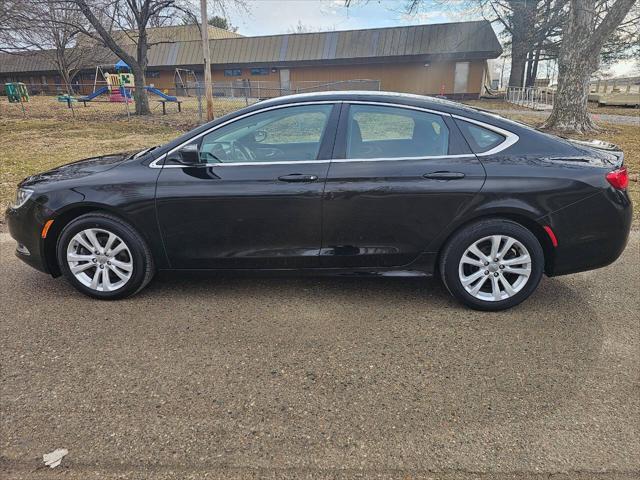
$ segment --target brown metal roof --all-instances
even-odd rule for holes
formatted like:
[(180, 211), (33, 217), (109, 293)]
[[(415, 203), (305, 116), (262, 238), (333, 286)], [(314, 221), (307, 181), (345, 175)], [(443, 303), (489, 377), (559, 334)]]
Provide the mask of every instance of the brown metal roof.
[[(276, 35), (257, 37), (246, 37), (220, 38), (211, 40), (211, 64), (216, 65), (239, 65), (256, 64), (289, 65), (381, 62), (395, 60), (417, 59), (421, 60), (450, 58), (454, 59), (495, 58), (503, 52), (489, 21), (474, 21), (453, 23), (331, 32)], [(197, 65), (202, 63), (201, 41), (197, 40), (174, 40), (154, 45), (149, 52), (149, 68)], [(21, 55), (0, 55), (0, 73), (54, 71), (45, 51)], [(191, 38), (195, 29), (191, 28), (171, 27), (162, 35), (156, 33), (154, 41), (159, 41), (163, 38)], [(135, 55), (135, 44), (124, 46)], [(115, 55), (110, 55), (111, 61), (117, 62)], [(102, 59), (101, 64), (110, 63)], [(238, 35), (222, 30), (228, 34)]]
[(330, 32), (278, 35), (217, 40), (211, 43), (211, 64), (285, 63), (294, 62), (308, 62), (414, 56), (423, 57), (460, 57), (495, 58), (503, 52), (489, 21), (475, 21), (442, 24)]

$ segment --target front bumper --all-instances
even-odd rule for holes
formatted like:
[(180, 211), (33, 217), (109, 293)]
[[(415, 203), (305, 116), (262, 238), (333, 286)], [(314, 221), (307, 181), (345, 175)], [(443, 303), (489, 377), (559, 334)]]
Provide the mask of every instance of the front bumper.
[(17, 257), (32, 267), (44, 273), (51, 273), (46, 260), (44, 245), (44, 239), (41, 238), (42, 229), (46, 221), (41, 212), (38, 205), (31, 201), (27, 201), (25, 205), (17, 209), (8, 208), (5, 213), (5, 217), (8, 225), (10, 235), (18, 244), (15, 252)]
[(558, 240), (558, 245), (553, 252), (552, 269), (546, 273), (550, 276), (562, 275), (599, 268), (613, 263), (623, 252), (627, 243), (632, 222), (632, 204), (627, 192), (610, 188), (551, 214), (540, 220), (541, 223), (551, 226)]

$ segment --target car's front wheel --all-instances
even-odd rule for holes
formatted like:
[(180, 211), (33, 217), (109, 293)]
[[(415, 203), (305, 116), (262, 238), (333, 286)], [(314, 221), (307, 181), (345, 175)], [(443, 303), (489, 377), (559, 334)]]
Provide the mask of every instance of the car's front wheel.
[(153, 259), (145, 242), (132, 226), (112, 215), (101, 213), (93, 213), (80, 216), (65, 226), (57, 242), (57, 261), (64, 275), (75, 288), (92, 297), (102, 299), (120, 299), (133, 295), (143, 288), (152, 278), (154, 271)]
[(440, 271), (444, 284), (453, 296), (472, 308), (493, 311), (507, 309), (520, 303), (530, 296), (536, 288), (541, 278), (544, 267), (544, 253), (540, 244), (535, 235), (518, 223), (504, 219), (488, 219), (470, 225), (456, 233), (446, 245), (441, 256)]

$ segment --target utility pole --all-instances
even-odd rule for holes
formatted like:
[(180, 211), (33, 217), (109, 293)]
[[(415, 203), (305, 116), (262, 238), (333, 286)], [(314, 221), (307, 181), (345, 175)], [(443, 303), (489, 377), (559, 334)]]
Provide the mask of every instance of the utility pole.
[(214, 117), (213, 108), (213, 103), (212, 84), (210, 60), (210, 55), (208, 27), (207, 0), (200, 0), (201, 8), (201, 23), (202, 43), (202, 47), (204, 59), (204, 70), (205, 92), (207, 111), (207, 121), (211, 121)]

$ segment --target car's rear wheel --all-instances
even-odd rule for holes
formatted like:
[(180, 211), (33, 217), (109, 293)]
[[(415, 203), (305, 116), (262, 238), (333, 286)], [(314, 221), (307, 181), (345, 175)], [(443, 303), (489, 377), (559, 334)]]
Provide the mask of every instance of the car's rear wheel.
[(92, 297), (102, 299), (120, 299), (133, 295), (143, 288), (152, 278), (154, 271), (153, 259), (145, 242), (132, 226), (114, 216), (101, 213), (93, 213), (80, 216), (69, 223), (62, 231), (57, 244), (57, 261), (64, 275), (75, 288)]
[(544, 267), (544, 253), (539, 242), (534, 234), (518, 223), (504, 219), (488, 219), (470, 225), (457, 232), (446, 245), (441, 256), (440, 271), (444, 284), (453, 296), (472, 308), (491, 311), (507, 309), (520, 303), (530, 296), (536, 288), (541, 278)]

